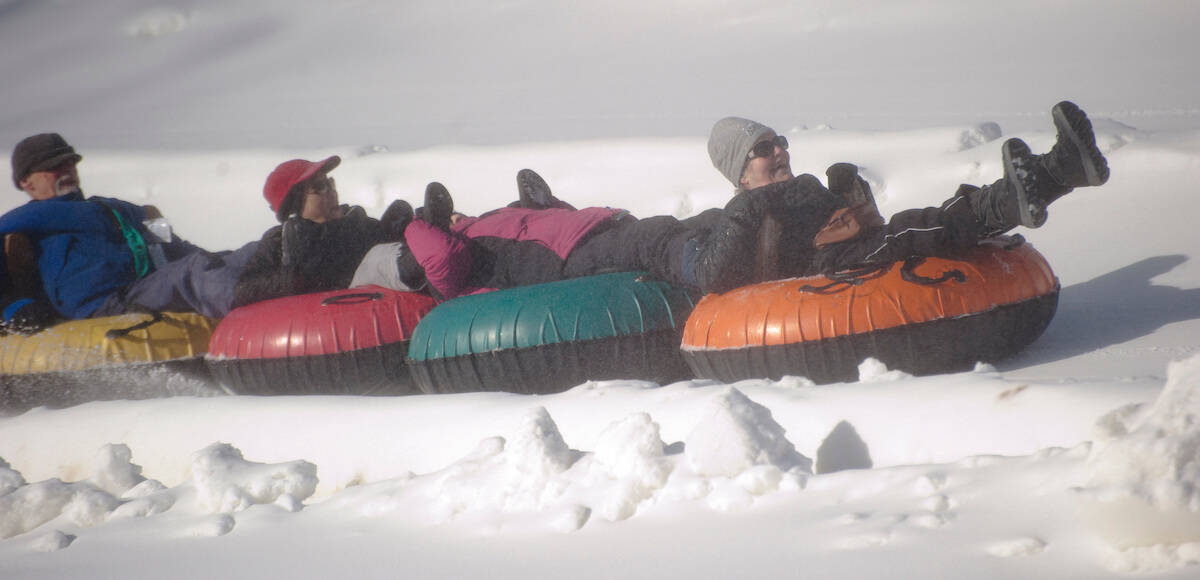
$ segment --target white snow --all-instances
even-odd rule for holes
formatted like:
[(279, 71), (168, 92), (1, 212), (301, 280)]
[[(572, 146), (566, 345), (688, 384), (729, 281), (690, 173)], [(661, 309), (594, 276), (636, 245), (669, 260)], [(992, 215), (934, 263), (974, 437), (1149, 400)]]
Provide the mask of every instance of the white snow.
[[(1113, 174), (1107, 186), (1078, 190), (1053, 204), (1046, 227), (1019, 231), (1047, 257), (1063, 286), (1057, 314), (1043, 337), (1013, 359), (965, 373), (916, 378), (867, 359), (856, 383), (816, 386), (801, 377), (735, 383), (596, 381), (553, 395), (471, 394), (399, 397), (178, 397), (102, 402), (0, 418), (0, 578), (326, 577), (655, 578), (798, 577), (1018, 578), (1195, 577), (1200, 567), (1200, 232), (1200, 115), (1196, 2), (1095, 0), (765, 2), (340, 1), (116, 0), (95, 3), (0, 0), (0, 141), (10, 146), (32, 132), (59, 131), (81, 151), (83, 189), (158, 206), (180, 236), (216, 250), (258, 238), (274, 221), (259, 193), (267, 172), (286, 158), (343, 155), (335, 175), (341, 197), (378, 217), (394, 197), (417, 202), (428, 180), (446, 183), (460, 209), (475, 214), (513, 200), (515, 171), (532, 166), (572, 204), (624, 206), (637, 215), (691, 215), (726, 202), (731, 190), (704, 154), (710, 123), (731, 113), (761, 120), (788, 134), (794, 168), (820, 176), (831, 162), (859, 164), (884, 213), (939, 203), (961, 183), (988, 183), (1000, 177), (1000, 144), (1016, 136), (1043, 152), (1054, 142), (1049, 106), (1070, 98), (1090, 113)], [(10, 189), (0, 212), (26, 201)]]
[[(1083, 515), (1112, 542), (1122, 547), (1200, 542), (1200, 356), (1195, 356), (1169, 366), (1167, 382), (1158, 398), (1126, 425), (1111, 430), (1116, 437), (1102, 441), (1089, 460), (1088, 467), (1091, 477), (1084, 491)], [(1117, 413), (1128, 416), (1132, 409), (1119, 409)]]

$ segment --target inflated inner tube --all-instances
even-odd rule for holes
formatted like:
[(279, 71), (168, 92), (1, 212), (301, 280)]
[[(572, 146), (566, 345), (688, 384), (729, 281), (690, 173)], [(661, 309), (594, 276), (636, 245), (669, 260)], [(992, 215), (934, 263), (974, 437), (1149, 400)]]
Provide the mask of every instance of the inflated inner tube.
[(420, 322), (409, 349), (409, 362), (420, 388), (427, 393), (502, 391), (521, 393), (549, 393), (562, 391), (589, 380), (642, 379), (664, 383), (692, 377), (678, 350), (682, 324), (695, 302), (695, 295), (660, 281), (649, 280), (639, 273), (613, 273), (461, 297), (439, 305)]
[(395, 291), (376, 286), (300, 295), (265, 301), (237, 308), (221, 321), (213, 334), (206, 361), (214, 376), (228, 389), (239, 394), (281, 395), (292, 394), (378, 394), (397, 395), (417, 393), (405, 361), (409, 340), (421, 317), (433, 308), (435, 300), (424, 294)]
[(89, 401), (154, 397), (175, 394), (195, 394), (196, 384), (210, 379), (202, 360), (216, 321), (194, 313), (132, 313), (116, 316), (68, 321), (29, 336), (13, 335), (0, 337), (0, 408), (9, 412), (25, 410), (35, 406), (64, 407)]
[(757, 377), (778, 379), (785, 375), (802, 375), (819, 384), (858, 380), (858, 365), (869, 356), (880, 360), (892, 368), (919, 375), (969, 370), (977, 361), (994, 362), (1014, 354), (1040, 336), (1055, 313), (1060, 285), (1044, 258), (1030, 246), (1007, 238), (983, 243), (961, 260), (921, 259), (827, 277), (804, 278), (763, 283), (704, 297), (690, 316), (683, 335), (684, 357), (698, 376), (726, 381)]

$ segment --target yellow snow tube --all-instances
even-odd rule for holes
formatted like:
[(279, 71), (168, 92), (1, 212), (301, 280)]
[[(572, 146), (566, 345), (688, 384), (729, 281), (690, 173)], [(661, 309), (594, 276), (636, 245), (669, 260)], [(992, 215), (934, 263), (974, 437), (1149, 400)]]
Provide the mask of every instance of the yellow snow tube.
[(193, 313), (162, 313), (161, 315), (133, 314), (67, 321), (30, 336), (0, 336), (0, 375), (32, 375), (134, 366), (204, 357), (216, 321)]

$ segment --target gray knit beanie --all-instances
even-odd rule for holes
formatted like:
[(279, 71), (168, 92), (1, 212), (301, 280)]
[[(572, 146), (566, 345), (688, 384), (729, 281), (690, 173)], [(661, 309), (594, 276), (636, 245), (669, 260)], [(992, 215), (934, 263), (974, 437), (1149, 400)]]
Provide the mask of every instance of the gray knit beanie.
[(751, 120), (737, 117), (726, 117), (716, 122), (712, 129), (708, 143), (708, 151), (713, 164), (737, 189), (741, 187), (739, 182), (751, 148), (764, 135), (776, 136), (776, 134), (771, 128)]

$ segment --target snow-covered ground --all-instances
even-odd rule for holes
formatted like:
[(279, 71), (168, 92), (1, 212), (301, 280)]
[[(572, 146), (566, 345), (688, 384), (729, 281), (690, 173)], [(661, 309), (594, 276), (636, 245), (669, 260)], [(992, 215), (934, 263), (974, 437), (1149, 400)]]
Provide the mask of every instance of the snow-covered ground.
[[(1041, 152), (1054, 141), (1047, 110), (1057, 99), (1072, 98), (1090, 112), (1113, 173), (1107, 186), (1077, 191), (1055, 203), (1045, 228), (1021, 232), (1049, 259), (1063, 286), (1058, 313), (1044, 336), (1016, 358), (968, 373), (917, 378), (865, 365), (859, 383), (813, 386), (804, 380), (675, 383), (595, 382), (552, 396), (477, 394), (393, 398), (212, 396), (94, 403), (0, 419), (0, 578), (323, 577), (727, 577), (1098, 578), (1152, 572), (1154, 577), (1193, 578), (1200, 569), (1200, 232), (1200, 108), (1194, 28), (1200, 5), (1189, 1), (837, 2), (467, 2), (107, 1), (0, 0), (0, 142), (56, 129), (81, 150), (83, 190), (158, 205), (183, 237), (217, 250), (255, 239), (274, 222), (259, 193), (267, 172), (286, 158), (341, 154), (346, 161), (334, 172), (342, 198), (377, 216), (395, 196), (417, 202), (426, 181), (441, 180), (472, 214), (513, 200), (515, 171), (532, 166), (573, 204), (625, 206), (638, 215), (687, 215), (725, 203), (730, 189), (706, 158), (704, 141), (713, 120), (732, 113), (759, 119), (789, 134), (794, 168), (819, 175), (835, 160), (858, 163), (886, 213), (939, 202), (959, 185), (997, 179), (1000, 142), (1017, 135)], [(0, 211), (25, 201), (11, 189)]]

